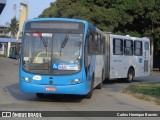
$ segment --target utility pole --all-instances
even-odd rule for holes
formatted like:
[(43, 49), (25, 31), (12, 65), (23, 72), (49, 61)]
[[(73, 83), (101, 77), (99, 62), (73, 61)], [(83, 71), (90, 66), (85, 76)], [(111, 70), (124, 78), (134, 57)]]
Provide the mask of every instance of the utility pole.
[(19, 20), (19, 29), (17, 33), (17, 53), (19, 53), (20, 54), (18, 42), (20, 34), (22, 33), (22, 30), (24, 22), (28, 17), (28, 4), (26, 3), (20, 3), (20, 7)]

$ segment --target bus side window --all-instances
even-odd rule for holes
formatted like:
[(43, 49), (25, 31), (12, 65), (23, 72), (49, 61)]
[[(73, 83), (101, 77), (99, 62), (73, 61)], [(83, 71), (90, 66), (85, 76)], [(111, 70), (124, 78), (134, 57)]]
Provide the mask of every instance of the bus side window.
[(105, 38), (101, 35), (99, 35), (99, 40), (98, 38), (99, 42), (99, 55), (103, 55), (104, 53), (104, 48), (105, 50), (104, 46), (105, 48), (105, 43), (104, 42)]
[(143, 52), (142, 45), (142, 41), (134, 41), (134, 55), (138, 56), (142, 56), (143, 54), (143, 53), (142, 50)]
[(92, 50), (91, 46), (90, 39), (92, 39), (92, 36), (90, 36), (89, 31), (86, 38), (85, 47), (85, 60), (84, 58), (85, 64), (85, 71), (87, 76), (89, 68), (90, 67), (91, 59), (91, 50), (92, 52), (91, 48)]
[(95, 47), (94, 49), (95, 46), (94, 43), (95, 45), (93, 35), (94, 34), (90, 33), (88, 35), (88, 52), (90, 55), (94, 54), (95, 49), (94, 51)]
[(105, 54), (105, 37), (102, 37), (101, 35), (101, 54)]
[(96, 55), (100, 55), (101, 53), (101, 35), (97, 34), (95, 34), (95, 41), (94, 39), (95, 43), (94, 41), (95, 45), (95, 53)]
[(98, 54), (99, 52), (99, 45), (98, 34), (95, 34), (94, 45), (94, 54)]
[(124, 54), (127, 55), (133, 55), (133, 41), (131, 40), (124, 40)]
[(116, 55), (123, 55), (123, 40), (121, 39), (114, 38), (113, 41), (113, 54)]

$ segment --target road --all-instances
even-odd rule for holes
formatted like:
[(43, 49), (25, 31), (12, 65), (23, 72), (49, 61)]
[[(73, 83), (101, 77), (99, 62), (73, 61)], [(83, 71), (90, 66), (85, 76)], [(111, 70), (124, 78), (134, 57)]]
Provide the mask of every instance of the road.
[(130, 84), (132, 84), (140, 82), (153, 82), (160, 81), (160, 76), (152, 76), (137, 78), (136, 79), (133, 83), (124, 83), (120, 81), (116, 81), (104, 84), (102, 89), (101, 90), (95, 89), (93, 93), (93, 95), (91, 99), (86, 99), (82, 97), (78, 96), (64, 95), (60, 95), (46, 96), (45, 98), (41, 99), (37, 98), (36, 95), (31, 93), (29, 94), (24, 93), (20, 92), (19, 87), (19, 79), (18, 77), (19, 73), (18, 69), (19, 69), (19, 62), (13, 59), (5, 58), (1, 57), (0, 60), (0, 111), (160, 111), (160, 106), (157, 105), (151, 102), (149, 102), (137, 99), (129, 95), (123, 94), (122, 90)]

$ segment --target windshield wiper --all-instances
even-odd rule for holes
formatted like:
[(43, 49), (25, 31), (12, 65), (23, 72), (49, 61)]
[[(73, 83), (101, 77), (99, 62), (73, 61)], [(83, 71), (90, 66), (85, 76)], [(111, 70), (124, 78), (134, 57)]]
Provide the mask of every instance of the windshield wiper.
[(79, 56), (81, 56), (81, 45), (82, 43), (80, 41), (79, 46)]
[(69, 34), (66, 34), (66, 35), (62, 43), (61, 44), (60, 53), (60, 57), (61, 55), (62, 48), (64, 48), (69, 39)]
[(42, 35), (42, 33), (38, 32), (37, 32), (45, 48), (46, 46), (47, 48), (47, 42), (45, 41), (47, 41)]
[(61, 48), (64, 48), (69, 39), (69, 34), (66, 34), (66, 35), (61, 45)]
[(40, 36), (41, 39), (43, 43), (44, 47), (47, 47), (47, 43), (43, 36)]

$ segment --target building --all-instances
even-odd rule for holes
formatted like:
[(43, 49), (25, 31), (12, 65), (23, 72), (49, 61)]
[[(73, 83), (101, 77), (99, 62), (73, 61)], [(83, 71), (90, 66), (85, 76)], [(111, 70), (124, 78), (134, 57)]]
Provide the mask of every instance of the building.
[(8, 26), (2, 25), (0, 25), (0, 35), (5, 35), (5, 31)]
[(8, 57), (9, 57), (10, 53), (11, 46), (15, 44), (20, 44), (21, 43), (21, 39), (18, 39), (18, 40), (14, 38), (0, 38), (0, 54), (4, 55)]
[(6, 4), (6, 0), (0, 0), (0, 14), (1, 14)]

